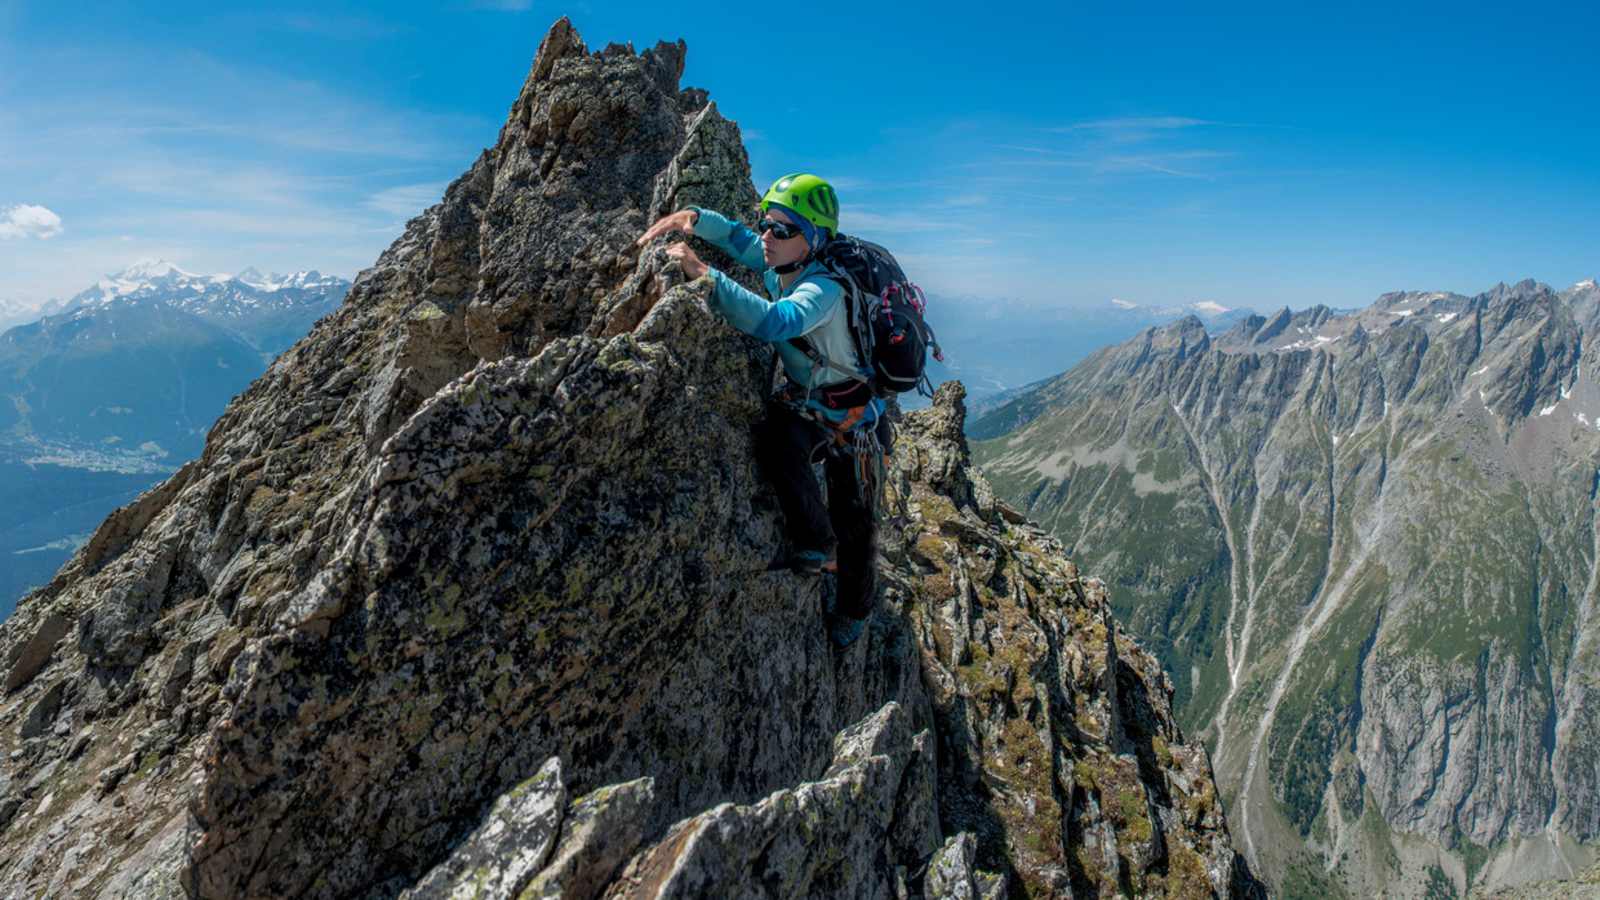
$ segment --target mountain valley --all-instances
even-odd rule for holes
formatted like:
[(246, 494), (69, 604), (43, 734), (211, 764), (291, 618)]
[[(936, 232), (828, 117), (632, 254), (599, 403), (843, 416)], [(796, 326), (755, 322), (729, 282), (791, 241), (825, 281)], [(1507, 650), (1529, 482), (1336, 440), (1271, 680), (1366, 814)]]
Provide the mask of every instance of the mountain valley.
[(145, 261), (102, 280), (61, 305), (61, 311), (0, 333), (0, 495), (31, 500), (8, 508), (0, 522), (0, 612), (7, 613), (24, 591), (45, 583), (104, 516), (199, 453), (207, 431), (231, 399), (246, 388), (280, 352), (341, 303), (349, 282), (312, 272), (266, 278), (251, 270), (238, 276), (195, 276), (163, 261)]
[(1600, 547), (1600, 357), (1595, 349), (1600, 293), (1591, 280), (1560, 291), (1529, 281), (1477, 294), (1398, 292), (1350, 314), (1320, 308), (1250, 317), (1214, 338), (1193, 318), (1146, 332), (993, 409), (972, 427), (976, 457), (1000, 494), (1048, 527), (1079, 563), (1109, 579), (1121, 615), (1172, 671), (1183, 721), (1206, 732), (1247, 857), (1288, 896), (1400, 896), (1434, 882), (1456, 890), (1570, 876), (1594, 862), (1600, 829), (1600, 781), (1590, 750), (1600, 738), (1600, 618), (1596, 617)]

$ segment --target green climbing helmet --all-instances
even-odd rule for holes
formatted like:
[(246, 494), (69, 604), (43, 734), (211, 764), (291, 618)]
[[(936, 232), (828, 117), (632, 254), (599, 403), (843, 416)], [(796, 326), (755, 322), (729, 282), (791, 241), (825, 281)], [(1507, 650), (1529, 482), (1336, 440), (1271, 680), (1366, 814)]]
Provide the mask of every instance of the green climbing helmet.
[(771, 204), (776, 203), (801, 215), (813, 225), (827, 230), (830, 236), (837, 234), (839, 207), (838, 198), (832, 186), (820, 177), (806, 173), (799, 173), (784, 176), (775, 181), (763, 197), (759, 208), (765, 214)]

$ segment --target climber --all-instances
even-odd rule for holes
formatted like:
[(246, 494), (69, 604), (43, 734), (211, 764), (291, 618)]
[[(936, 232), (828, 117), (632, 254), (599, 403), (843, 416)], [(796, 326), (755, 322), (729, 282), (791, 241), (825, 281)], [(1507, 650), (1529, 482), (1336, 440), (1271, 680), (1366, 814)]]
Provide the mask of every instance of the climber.
[[(674, 243), (665, 250), (691, 279), (709, 275), (715, 286), (707, 305), (743, 333), (774, 343), (788, 382), (766, 402), (766, 415), (755, 434), (757, 462), (777, 493), (793, 549), (771, 567), (813, 573), (835, 570), (836, 604), (824, 612), (824, 624), (834, 645), (842, 649), (859, 638), (872, 607), (876, 585), (875, 552), (882, 455), (891, 445), (884, 403), (866, 383), (824, 364), (846, 360), (859, 374), (868, 375), (851, 334), (843, 285), (816, 261), (817, 251), (837, 233), (838, 201), (832, 186), (816, 175), (798, 174), (778, 178), (759, 203), (760, 218), (755, 231), (714, 211), (692, 206), (659, 219), (637, 242), (641, 245), (667, 233), (680, 232), (701, 237), (762, 276), (766, 299), (703, 262), (686, 242)], [(811, 465), (822, 452), (828, 499), (825, 505)]]

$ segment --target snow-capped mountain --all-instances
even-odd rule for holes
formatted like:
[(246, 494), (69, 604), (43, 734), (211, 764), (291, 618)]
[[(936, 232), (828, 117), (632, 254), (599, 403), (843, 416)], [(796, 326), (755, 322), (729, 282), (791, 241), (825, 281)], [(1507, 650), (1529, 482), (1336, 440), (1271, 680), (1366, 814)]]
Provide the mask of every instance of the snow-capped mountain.
[(159, 298), (194, 314), (215, 320), (248, 318), (265, 310), (325, 305), (330, 297), (342, 298), (349, 281), (312, 270), (285, 275), (263, 275), (255, 268), (248, 268), (236, 275), (223, 274), (201, 275), (187, 271), (166, 260), (141, 260), (123, 271), (107, 276), (68, 301), (67, 310), (97, 306), (129, 299)]
[(75, 315), (86, 315), (114, 306), (156, 303), (169, 306), (234, 332), (269, 356), (280, 352), (304, 334), (312, 322), (337, 308), (351, 284), (344, 279), (310, 270), (288, 274), (263, 275), (253, 267), (236, 274), (195, 274), (165, 260), (142, 260), (119, 272), (106, 276), (65, 303), (64, 310)]
[[(1269, 316), (1246, 316), (1236, 323), (1234, 328), (1218, 336), (1217, 347), (1228, 352), (1287, 353), (1303, 350), (1326, 349), (1334, 353), (1337, 344), (1353, 337), (1361, 342), (1407, 323), (1421, 326), (1430, 335), (1472, 314), (1478, 299), (1451, 292), (1400, 291), (1384, 294), (1366, 309), (1338, 311), (1319, 306), (1293, 313), (1286, 307)], [(1562, 291), (1530, 280), (1512, 286), (1500, 285), (1483, 295), (1491, 300), (1520, 293), (1540, 293), (1549, 295), (1584, 329), (1600, 328), (1600, 286), (1591, 278)]]
[(67, 304), (67, 309), (104, 303), (120, 297), (160, 288), (175, 287), (185, 288), (214, 280), (226, 280), (228, 276), (201, 276), (188, 272), (165, 260), (140, 260), (122, 271), (102, 278), (89, 288), (72, 297)]
[(315, 270), (302, 271), (289, 275), (263, 275), (252, 266), (235, 275), (233, 279), (264, 293), (274, 293), (289, 289), (308, 290), (331, 284), (344, 283), (342, 279), (332, 276), (323, 275)]
[(1135, 315), (1145, 317), (1155, 322), (1163, 322), (1193, 314), (1207, 322), (1220, 319), (1230, 320), (1249, 314), (1249, 311), (1240, 311), (1211, 300), (1204, 300), (1182, 305), (1146, 305), (1114, 297), (1109, 303), (1113, 309), (1129, 315)]
[(272, 358), (305, 335), (314, 322), (340, 305), (350, 283), (314, 272), (267, 276), (196, 275), (163, 260), (149, 260), (108, 276), (71, 299), (65, 310), (0, 332), (0, 446), (9, 440), (47, 440), (69, 447), (122, 450), (152, 445), (163, 451), (154, 455), (197, 453), (206, 430), (230, 398), (267, 367)]

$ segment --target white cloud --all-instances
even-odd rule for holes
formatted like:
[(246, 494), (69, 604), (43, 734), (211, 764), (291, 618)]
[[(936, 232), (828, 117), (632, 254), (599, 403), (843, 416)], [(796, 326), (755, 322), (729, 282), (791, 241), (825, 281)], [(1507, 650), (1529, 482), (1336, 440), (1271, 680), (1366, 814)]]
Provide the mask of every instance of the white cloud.
[(391, 216), (407, 219), (418, 215), (441, 199), (448, 184), (438, 182), (431, 182), (419, 184), (403, 185), (382, 190), (367, 199), (366, 206)]
[(11, 206), (0, 211), (0, 239), (27, 238), (49, 239), (62, 233), (63, 229), (60, 217), (52, 211), (42, 206), (23, 204)]
[(1188, 164), (1193, 162), (1225, 159), (1231, 157), (1232, 153), (1207, 150), (1192, 150), (1175, 152), (1136, 154), (1091, 154), (1078, 158), (1045, 158), (1035, 157), (1002, 159), (962, 164), (968, 168), (992, 168), (999, 166), (1026, 169), (1083, 169), (1094, 175), (1156, 173), (1175, 177), (1204, 179), (1215, 177), (1205, 172), (1197, 171)]
[(1053, 132), (1092, 131), (1110, 134), (1142, 134), (1153, 131), (1168, 131), (1217, 124), (1210, 121), (1190, 117), (1172, 116), (1147, 116), (1104, 119), (1077, 123), (1069, 126), (1046, 129)]
[(854, 232), (874, 232), (882, 234), (901, 234), (915, 232), (931, 232), (970, 228), (967, 223), (955, 219), (947, 212), (909, 210), (891, 213), (881, 213), (873, 210), (858, 208), (848, 208), (841, 211), (841, 228)]
[(265, 16), (266, 22), (290, 30), (318, 36), (349, 40), (372, 40), (392, 37), (400, 33), (404, 27), (398, 22), (358, 16), (312, 13), (285, 13), (275, 17)]
[(872, 190), (875, 186), (870, 180), (860, 177), (846, 175), (842, 176), (835, 175), (826, 177), (830, 184), (838, 191), (846, 191), (850, 192)]
[(1189, 161), (1221, 158), (1227, 154), (1210, 151), (1191, 151), (1187, 152), (1133, 155), (1110, 155), (1097, 161), (1096, 171), (1101, 173), (1152, 172), (1181, 178), (1205, 178), (1205, 174), (1191, 170), (1185, 163)]
[(1044, 148), (1030, 145), (1008, 144), (1002, 143), (993, 145), (995, 149), (1008, 150), (1035, 154), (1056, 156), (1065, 155), (1065, 151), (1057, 149)]

